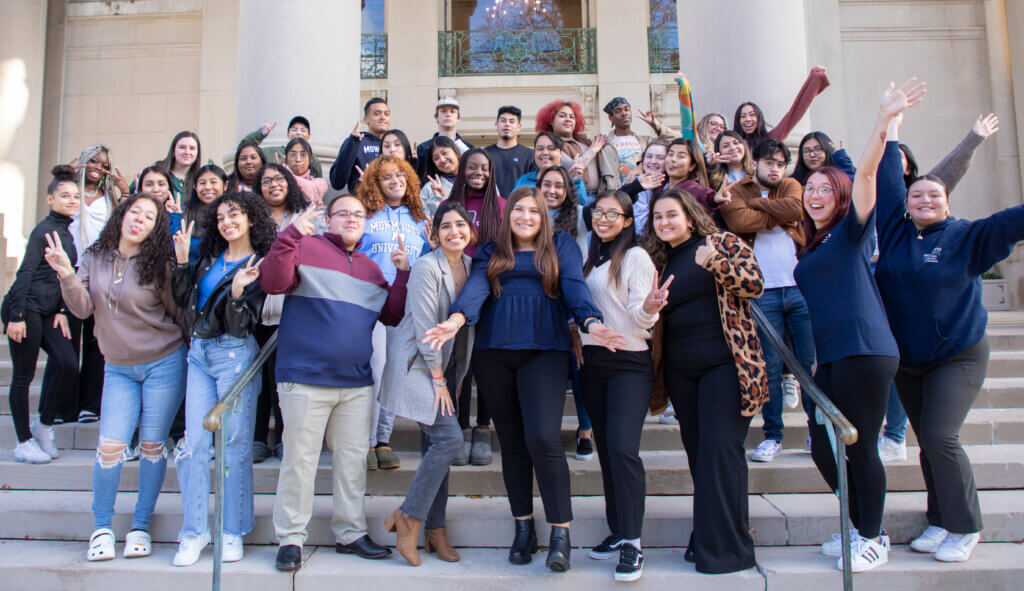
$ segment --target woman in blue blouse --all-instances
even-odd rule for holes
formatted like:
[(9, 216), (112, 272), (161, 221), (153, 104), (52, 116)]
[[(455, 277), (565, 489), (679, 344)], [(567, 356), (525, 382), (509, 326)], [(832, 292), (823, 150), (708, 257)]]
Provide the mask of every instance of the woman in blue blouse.
[(534, 469), (548, 522), (553, 524), (546, 566), (559, 573), (569, 569), (570, 548), (568, 526), (572, 518), (568, 467), (561, 439), (561, 423), (565, 393), (564, 381), (551, 377), (564, 375), (570, 348), (569, 315), (595, 342), (614, 351), (625, 339), (602, 324), (601, 312), (594, 306), (582, 274), (582, 257), (572, 238), (564, 232), (553, 233), (543, 197), (536, 187), (524, 187), (514, 190), (508, 200), (496, 241), (483, 244), (476, 252), (468, 283), (452, 306), (449, 318), (426, 332), (426, 340), (436, 348), (455, 336), (462, 325), (476, 325), (476, 340), (472, 363), (479, 391), (492, 413), (501, 448), (503, 476), (515, 524), (515, 535), (509, 555), (510, 563), (529, 564), (538, 544), (533, 518), (532, 489)]
[[(821, 389), (858, 430), (859, 440), (846, 448), (849, 469), (850, 519), (860, 534), (853, 535), (852, 568), (856, 573), (887, 563), (889, 543), (881, 528), (886, 486), (885, 472), (878, 455), (876, 437), (884, 419), (890, 384), (899, 363), (899, 353), (868, 263), (873, 250), (872, 239), (875, 222), (875, 174), (883, 152), (886, 130), (891, 119), (923, 99), (924, 84), (912, 79), (896, 90), (891, 83), (882, 98), (874, 129), (851, 186), (848, 175), (833, 166), (822, 167), (807, 177), (803, 195), (805, 247), (800, 251), (794, 277), (807, 302), (813, 330), (818, 368), (814, 378)], [(836, 461), (825, 425), (811, 421), (812, 459), (833, 491), (839, 486)], [(829, 556), (841, 555), (841, 541), (826, 543), (821, 550)], [(808, 413), (814, 413), (813, 403), (809, 403)], [(842, 568), (841, 557), (836, 566)]]

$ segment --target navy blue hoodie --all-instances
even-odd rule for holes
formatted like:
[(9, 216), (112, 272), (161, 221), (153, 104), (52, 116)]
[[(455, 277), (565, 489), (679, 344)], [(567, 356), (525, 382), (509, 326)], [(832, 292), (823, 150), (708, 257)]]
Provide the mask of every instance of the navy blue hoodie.
[(951, 217), (919, 231), (910, 220), (905, 218), (907, 189), (904, 181), (900, 151), (897, 142), (889, 141), (886, 146), (878, 174), (877, 226), (880, 256), (876, 272), (876, 278), (892, 331), (900, 350), (901, 365), (917, 369), (930, 369), (978, 343), (984, 336), (988, 314), (982, 304), (982, 287), (980, 276), (993, 265), (1008, 256), (1016, 243), (1024, 238), (1024, 205), (1012, 207), (975, 221), (961, 220)]
[(381, 139), (368, 132), (362, 132), (359, 140), (352, 135), (347, 136), (340, 148), (338, 156), (330, 168), (329, 179), (332, 187), (337, 190), (347, 187), (349, 193), (354, 195), (359, 184), (360, 175), (355, 169), (355, 164), (365, 171), (367, 165), (379, 156), (381, 148)]

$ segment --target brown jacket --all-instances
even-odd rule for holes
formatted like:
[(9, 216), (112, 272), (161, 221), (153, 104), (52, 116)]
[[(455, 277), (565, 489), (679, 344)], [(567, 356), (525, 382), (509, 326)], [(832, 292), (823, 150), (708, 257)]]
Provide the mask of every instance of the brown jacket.
[[(723, 331), (734, 358), (738, 374), (740, 390), (740, 413), (744, 416), (755, 416), (768, 399), (768, 384), (764, 358), (753, 319), (750, 312), (750, 299), (759, 298), (763, 291), (763, 278), (751, 248), (733, 234), (726, 232), (719, 232), (709, 236), (717, 252), (703, 267), (714, 275)], [(663, 320), (659, 320), (654, 329), (652, 347), (655, 371), (655, 381), (650, 407), (652, 414), (660, 413), (668, 404), (667, 390), (664, 383), (663, 332)]]
[(792, 237), (798, 248), (803, 246), (805, 241), (800, 224), (803, 218), (802, 188), (797, 180), (790, 178), (783, 178), (781, 184), (770, 190), (767, 198), (762, 198), (760, 187), (752, 176), (748, 175), (730, 186), (731, 201), (721, 205), (720, 210), (729, 230), (742, 238), (752, 246), (757, 232), (761, 230), (770, 230), (780, 226)]

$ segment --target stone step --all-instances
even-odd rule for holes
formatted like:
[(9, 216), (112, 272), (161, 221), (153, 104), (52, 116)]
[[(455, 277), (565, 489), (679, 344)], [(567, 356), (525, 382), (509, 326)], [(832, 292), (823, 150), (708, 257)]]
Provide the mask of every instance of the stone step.
[[(9, 387), (13, 372), (13, 362), (6, 358), (0, 359), (0, 386), (5, 387)], [(41, 383), (46, 364), (46, 356), (41, 354), (36, 364), (36, 372), (34, 382)]]
[[(0, 490), (90, 490), (95, 452), (80, 450), (64, 451), (60, 458), (46, 465), (28, 465), (12, 461), (12, 450), (0, 450)], [(805, 493), (828, 492), (807, 451), (785, 450), (770, 463), (750, 462), (748, 491), (752, 493)], [(1024, 488), (1024, 445), (982, 445), (966, 447), (979, 489), (1009, 489)], [(641, 453), (646, 469), (648, 495), (692, 494), (692, 482), (684, 451), (646, 451)], [(505, 496), (499, 455), (490, 466), (452, 467), (450, 493), (456, 496), (472, 495)], [(398, 452), (402, 467), (392, 470), (377, 470), (369, 473), (367, 491), (373, 495), (405, 495), (420, 460), (418, 453)], [(908, 461), (886, 464), (889, 491), (924, 491), (918, 460), (918, 448), (908, 448)], [(568, 457), (573, 495), (602, 495), (600, 468), (597, 460), (579, 461)], [(254, 466), (254, 489), (257, 494), (275, 493), (280, 462), (272, 458)], [(327, 494), (331, 487), (330, 454), (320, 455), (315, 487), (316, 493)], [(129, 462), (122, 471), (121, 490), (137, 490), (138, 462)], [(162, 490), (176, 492), (178, 485), (174, 463), (170, 462)]]
[(991, 351), (986, 377), (1003, 378), (1008, 378), (1021, 377), (1024, 372), (1024, 350), (1014, 350), (1010, 351)]
[[(306, 546), (302, 569), (291, 574), (274, 570), (275, 546), (248, 546), (243, 561), (224, 565), (223, 590), (304, 591), (345, 588), (385, 591), (413, 589), (455, 591), (485, 588), (578, 591), (612, 588), (615, 562), (590, 560), (582, 550), (572, 553), (572, 569), (561, 575), (545, 568), (543, 549), (529, 565), (510, 565), (506, 549), (462, 549), (459, 564), (445, 563), (423, 552), (423, 565), (412, 569), (399, 556), (373, 562), (336, 553), (330, 547)], [(0, 541), (0, 567), (5, 575), (5, 588), (11, 591), (37, 591), (41, 589), (125, 591), (137, 591), (142, 580), (149, 591), (175, 591), (206, 588), (211, 582), (212, 553), (206, 550), (197, 564), (184, 569), (170, 566), (176, 545), (156, 544), (150, 558), (89, 563), (84, 560), (84, 546), (81, 542), (20, 541)], [(715, 575), (696, 573), (694, 565), (684, 561), (682, 548), (645, 550), (644, 578), (629, 588), (755, 591), (774, 589), (805, 591), (840, 588), (842, 579), (833, 559), (822, 556), (815, 545), (757, 549), (757, 567), (735, 573)], [(980, 543), (967, 563), (946, 564), (897, 545), (890, 554), (888, 564), (854, 576), (859, 589), (984, 589), (988, 591), (1018, 590), (1024, 571), (1024, 546), (1010, 543)]]
[[(87, 541), (93, 528), (91, 491), (1, 491), (0, 512), (8, 517), (0, 522), (0, 539)], [(838, 530), (838, 500), (832, 493), (749, 495), (751, 533), (757, 546), (795, 546), (820, 544)], [(511, 528), (508, 503), (504, 497), (455, 497), (448, 499), (447, 524), (450, 538), (458, 547), (501, 547), (509, 543)], [(693, 525), (692, 496), (647, 496), (643, 536), (644, 547), (685, 547)], [(1018, 542), (1024, 539), (1024, 490), (1000, 491), (980, 491), (985, 528), (982, 538), (983, 542)], [(907, 543), (928, 527), (924, 514), (926, 500), (923, 492), (892, 492), (886, 496), (886, 511), (883, 524), (893, 543)], [(608, 534), (603, 496), (575, 497), (573, 503), (572, 541), (580, 547), (594, 547)], [(160, 495), (149, 531), (155, 542), (176, 543), (182, 523), (181, 496), (175, 492)], [(255, 528), (245, 537), (246, 544), (276, 544), (272, 518), (274, 495), (261, 494), (254, 497)], [(394, 538), (383, 530), (384, 520), (404, 499), (400, 496), (373, 496), (365, 498), (369, 533), (375, 540), (391, 542)], [(334, 536), (331, 530), (332, 502), (330, 495), (315, 496), (307, 545), (333, 545)], [(136, 494), (119, 494), (112, 528), (120, 536), (129, 530)], [(539, 529), (547, 532), (540, 498), (534, 499)]]

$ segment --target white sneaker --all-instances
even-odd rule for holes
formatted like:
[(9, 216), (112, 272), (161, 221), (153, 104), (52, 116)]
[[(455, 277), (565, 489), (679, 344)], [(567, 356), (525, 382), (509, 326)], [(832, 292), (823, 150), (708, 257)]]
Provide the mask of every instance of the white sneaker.
[(673, 404), (669, 403), (666, 408), (663, 412), (663, 416), (665, 416), (674, 417), (675, 415)]
[(980, 532), (965, 534), (956, 534), (952, 533), (948, 534), (934, 554), (935, 560), (945, 562), (963, 562), (968, 560), (974, 548), (978, 543), (980, 539)]
[(18, 443), (14, 451), (14, 461), (32, 464), (45, 464), (51, 461), (52, 457), (43, 450), (34, 438), (26, 441)]
[(787, 374), (782, 376), (783, 404), (785, 408), (794, 409), (800, 404), (800, 386), (798, 381), (795, 376)]
[(772, 439), (765, 439), (751, 454), (751, 460), (759, 462), (771, 462), (782, 449), (782, 444), (779, 442)]
[(197, 562), (203, 549), (211, 542), (211, 535), (208, 533), (197, 536), (194, 535), (184, 536), (179, 543), (179, 547), (173, 559), (173, 566), (191, 566)]
[[(886, 564), (888, 560), (888, 550), (883, 544), (870, 539), (865, 538), (858, 536), (854, 545), (851, 566), (852, 572), (862, 572)], [(843, 565), (843, 561), (841, 557), (837, 560), (837, 569), (842, 571)]]
[(223, 534), (222, 562), (233, 562), (240, 561), (243, 557), (244, 553), (242, 536)]
[(940, 527), (929, 525), (920, 536), (911, 542), (910, 547), (913, 550), (920, 553), (935, 553), (948, 535), (948, 531)]
[(37, 420), (31, 424), (30, 431), (41, 449), (53, 459), (58, 459), (59, 453), (55, 441), (54, 429), (43, 425)]
[[(837, 533), (832, 535), (832, 540), (821, 545), (821, 549), (822, 553), (827, 556), (837, 557), (841, 557), (841, 534)], [(888, 550), (891, 548), (890, 537), (884, 531), (880, 536), (882, 546)], [(851, 548), (855, 544), (856, 540), (860, 537), (857, 528), (850, 528)]]
[(897, 442), (883, 435), (878, 438), (878, 452), (880, 460), (884, 463), (905, 461), (907, 457), (906, 445), (905, 441), (901, 442)]

